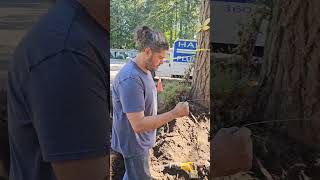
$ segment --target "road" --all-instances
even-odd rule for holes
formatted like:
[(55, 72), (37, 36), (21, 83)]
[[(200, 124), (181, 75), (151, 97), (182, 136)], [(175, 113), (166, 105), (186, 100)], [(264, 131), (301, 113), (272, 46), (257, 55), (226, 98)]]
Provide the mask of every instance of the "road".
[[(48, 3), (48, 1), (42, 0), (0, 0), (0, 63), (0, 89), (5, 87), (6, 83), (7, 76), (7, 72), (10, 61), (12, 59), (12, 55), (17, 45), (25, 34), (31, 29), (33, 25), (42, 15), (46, 13), (52, 4)], [(110, 61), (110, 77), (111, 83), (118, 72), (126, 62), (122, 60), (112, 59)]]
[(4, 87), (6, 83), (8, 66), (15, 48), (20, 41), (23, 36), (28, 32), (36, 21), (44, 14), (45, 14), (51, 5), (48, 1), (42, 0), (0, 0), (0, 62), (0, 89)]
[(110, 85), (111, 85), (115, 77), (121, 68), (125, 65), (126, 61), (122, 60), (114, 59), (110, 59)]

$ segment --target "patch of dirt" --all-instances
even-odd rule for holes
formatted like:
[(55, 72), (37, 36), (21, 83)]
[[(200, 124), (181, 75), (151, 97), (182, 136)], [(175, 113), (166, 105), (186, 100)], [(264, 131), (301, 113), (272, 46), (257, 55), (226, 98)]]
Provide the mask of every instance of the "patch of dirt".
[[(253, 149), (254, 155), (253, 166), (250, 172), (244, 173), (240, 176), (238, 175), (221, 178), (215, 178), (215, 180), (239, 180), (246, 179), (250, 180), (254, 179), (263, 180), (299, 180), (320, 179), (320, 150), (301, 143), (294, 139), (288, 136), (285, 126), (280, 124), (272, 124), (267, 124), (255, 125), (248, 127), (252, 130)], [(245, 95), (232, 94), (228, 97), (223, 99), (216, 96), (215, 103), (211, 106), (215, 107), (213, 112), (215, 121), (215, 131), (222, 127), (238, 126), (239, 127), (251, 122), (256, 122), (260, 120), (257, 118), (253, 118), (248, 115), (253, 114), (252, 104), (254, 103), (254, 91)]]
[(240, 173), (230, 176), (221, 177), (217, 178), (213, 178), (212, 180), (259, 180), (250, 175), (250, 173), (240, 172), (242, 173)]
[(114, 151), (111, 151), (110, 156), (110, 180), (121, 180), (125, 172), (125, 168), (124, 161), (122, 155)]
[(281, 180), (299, 180), (316, 179), (320, 179), (320, 152), (318, 149), (312, 148), (298, 142), (294, 139), (289, 137), (284, 133), (274, 129), (266, 127), (254, 127), (251, 129), (253, 133), (254, 153), (255, 156), (252, 170), (255, 175), (261, 179), (265, 179), (267, 177), (271, 177), (268, 179)]
[[(173, 167), (166, 167), (169, 165), (175, 163), (183, 163), (192, 162), (196, 164), (195, 169), (196, 174), (200, 180), (205, 179), (209, 179), (210, 159), (210, 144), (209, 140), (210, 126), (210, 122), (208, 109), (206, 109), (192, 101), (189, 102), (190, 110), (190, 116), (188, 117), (179, 118), (163, 126), (157, 130), (156, 144), (150, 151), (150, 171), (153, 178), (159, 180), (184, 180), (191, 179), (187, 172)], [(114, 152), (111, 156), (111, 179), (113, 180), (122, 179), (125, 169), (121, 155)], [(165, 102), (158, 95), (158, 114), (160, 114), (168, 111)], [(177, 99), (178, 102), (185, 100)], [(181, 99), (181, 94), (179, 96)]]
[(156, 179), (162, 180), (185, 179), (190, 179), (187, 173), (178, 169), (165, 167), (171, 163), (194, 162), (207, 166), (204, 168), (197, 168), (199, 179), (208, 179), (208, 174), (210, 155), (209, 132), (210, 126), (210, 122), (205, 119), (196, 118), (196, 122), (192, 117), (183, 117), (185, 118), (180, 118), (159, 129), (156, 144), (152, 150), (150, 155), (151, 159), (151, 172), (152, 176)]

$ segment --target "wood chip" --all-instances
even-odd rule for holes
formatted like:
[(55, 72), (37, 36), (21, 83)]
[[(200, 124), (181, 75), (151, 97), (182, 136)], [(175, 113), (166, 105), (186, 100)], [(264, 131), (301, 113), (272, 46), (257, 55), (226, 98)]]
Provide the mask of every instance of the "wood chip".
[(267, 180), (273, 180), (272, 176), (263, 166), (259, 159), (255, 159), (257, 160), (257, 163), (260, 169), (261, 173), (265, 176)]
[(190, 114), (192, 118), (195, 122), (196, 123), (199, 125), (199, 123), (193, 114), (190, 112)]

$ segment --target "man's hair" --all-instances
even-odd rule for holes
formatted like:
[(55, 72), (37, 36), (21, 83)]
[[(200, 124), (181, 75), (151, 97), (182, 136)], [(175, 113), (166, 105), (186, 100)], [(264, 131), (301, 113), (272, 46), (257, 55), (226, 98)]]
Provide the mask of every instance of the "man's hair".
[(136, 44), (136, 47), (140, 52), (149, 47), (152, 51), (156, 52), (160, 52), (162, 50), (167, 50), (169, 49), (169, 45), (166, 38), (162, 32), (156, 31), (151, 30), (148, 26), (137, 27), (134, 33), (134, 40)]

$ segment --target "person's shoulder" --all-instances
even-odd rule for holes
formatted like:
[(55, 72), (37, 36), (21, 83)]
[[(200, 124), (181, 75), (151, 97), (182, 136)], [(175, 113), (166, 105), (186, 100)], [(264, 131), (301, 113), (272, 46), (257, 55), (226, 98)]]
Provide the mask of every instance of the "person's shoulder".
[(122, 79), (120, 80), (129, 79), (127, 78), (132, 79), (138, 79), (136, 80), (140, 79), (140, 73), (135, 64), (131, 59), (129, 62), (125, 64), (121, 70), (119, 72), (119, 77)]
[(49, 10), (47, 14), (43, 16), (21, 42), (17, 48), (15, 54), (26, 54), (27, 59), (29, 66), (39, 65), (46, 60), (64, 51), (68, 51), (86, 56), (92, 59), (98, 52), (104, 59), (107, 58), (108, 40), (107, 33), (100, 29), (96, 23), (89, 16), (81, 5), (77, 2), (68, 2), (68, 0), (61, 0)]
[(106, 66), (107, 61), (109, 58), (110, 41), (108, 32), (99, 24), (96, 21), (78, 2), (79, 7), (76, 12), (68, 30), (68, 34), (64, 44), (65, 49), (87, 57), (92, 60), (100, 59), (104, 61), (102, 62), (98, 61), (94, 62), (97, 64), (101, 64), (101, 62), (103, 66)]
[(134, 65), (132, 61), (130, 60), (128, 63), (123, 66), (117, 74), (113, 82), (113, 85), (116, 87), (121, 84), (133, 83), (133, 82), (136, 83), (141, 84), (142, 82), (141, 77), (140, 79), (139, 74)]

